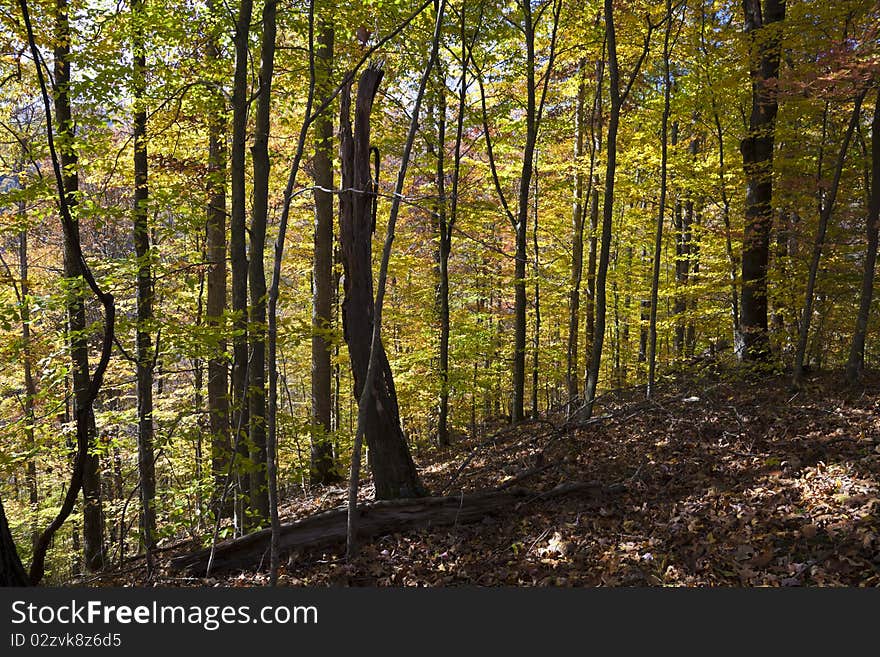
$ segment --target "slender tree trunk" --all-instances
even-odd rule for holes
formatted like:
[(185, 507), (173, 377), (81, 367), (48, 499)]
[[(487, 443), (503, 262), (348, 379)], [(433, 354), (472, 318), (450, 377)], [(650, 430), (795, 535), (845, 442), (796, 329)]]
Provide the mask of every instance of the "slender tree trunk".
[(746, 179), (745, 229), (743, 240), (742, 265), (742, 298), (740, 310), (740, 323), (743, 342), (742, 358), (747, 361), (767, 361), (771, 356), (768, 335), (767, 273), (769, 254), (769, 238), (772, 222), (772, 177), (775, 122), (778, 109), (776, 82), (778, 78), (780, 58), (778, 24), (785, 19), (785, 0), (764, 0), (762, 9), (761, 0), (744, 0), (745, 30), (751, 41), (750, 72), (752, 87), (752, 104), (748, 134), (740, 143)]
[(526, 309), (527, 305), (526, 284), (527, 249), (527, 224), (529, 209), (529, 198), (534, 155), (537, 138), (536, 107), (536, 70), (534, 26), (530, 2), (519, 2), (523, 15), (523, 29), (525, 37), (526, 57), (526, 127), (525, 144), (519, 181), (518, 206), (515, 227), (515, 279), (513, 389), (511, 421), (515, 423), (524, 419), (525, 362), (526, 334)]
[[(211, 467), (214, 503), (220, 501), (231, 454), (227, 360), (225, 356), (227, 345), (224, 317), (227, 305), (226, 224), (227, 204), (226, 200), (227, 160), (226, 137), (227, 124), (225, 100), (221, 94), (216, 94), (211, 115), (208, 120), (208, 176), (206, 186), (208, 205), (206, 215), (206, 250), (208, 266), (207, 285), (206, 323), (216, 335), (216, 345), (208, 362), (207, 394), (211, 437)], [(207, 47), (207, 57), (218, 70), (223, 60), (216, 32), (211, 35)], [(209, 0), (209, 14), (219, 16), (220, 7), (217, 0)]]
[(449, 368), (449, 286), (448, 269), (450, 235), (446, 193), (445, 150), (446, 124), (446, 111), (445, 76), (441, 67), (438, 67), (436, 102), (437, 118), (436, 116), (437, 144), (429, 143), (428, 150), (435, 159), (435, 186), (437, 197), (434, 211), (437, 231), (437, 310), (440, 334), (439, 339), (439, 367), (440, 389), (438, 411), (437, 444), (443, 446), (449, 445), (448, 417), (449, 399), (449, 384), (448, 380)]
[(846, 377), (849, 383), (855, 383), (864, 367), (864, 356), (865, 340), (873, 295), (873, 287), (878, 246), (878, 224), (880, 224), (880, 89), (875, 102), (872, 124), (871, 173), (870, 197), (866, 222), (866, 237), (867, 245), (863, 273), (859, 307), (846, 370)]
[(534, 305), (534, 330), (532, 344), (532, 377), (531, 400), (531, 417), (536, 420), (539, 416), (538, 396), (539, 386), (539, 358), (541, 319), (540, 298), (540, 267), (538, 233), (539, 222), (538, 213), (538, 171), (536, 154), (534, 166), (533, 223), (532, 239), (533, 245)]
[[(313, 180), (316, 187), (314, 192), (315, 214), (313, 276), (313, 310), (311, 404), (312, 422), (310, 465), (310, 482), (314, 485), (339, 481), (340, 477), (335, 467), (331, 440), (331, 351), (334, 346), (329, 334), (332, 325), (333, 267), (333, 195), (331, 191), (334, 185), (333, 166), (333, 111), (329, 107), (315, 119), (314, 156), (312, 162)], [(315, 61), (316, 89), (319, 103), (324, 103), (332, 92), (334, 33), (332, 19), (325, 19), (319, 26)]]
[[(248, 43), (253, 6), (252, 0), (241, 0), (235, 32), (235, 61), (232, 104), (231, 185), (230, 253), (233, 323), (233, 346), (232, 397), (234, 411), (232, 425), (237, 434), (233, 442), (238, 445), (239, 457), (243, 460), (248, 458), (248, 435), (249, 417), (246, 384), (248, 377), (248, 264), (246, 246), (247, 189), (246, 184), (246, 148), (249, 101), (248, 97), (249, 51)], [(235, 471), (239, 500), (249, 493), (249, 477), (238, 467)], [(241, 517), (237, 525), (242, 526)]]
[[(603, 86), (605, 70), (605, 53), (607, 49), (607, 34), (602, 49), (602, 55), (596, 62), (596, 88), (590, 124), (590, 190), (589, 231), (585, 309), (584, 388), (586, 388), (593, 348), (593, 339), (595, 328), (596, 275), (597, 261), (598, 236), (600, 176), (596, 167), (598, 156), (602, 149), (604, 125), (603, 118)], [(597, 18), (597, 25), (602, 19), (600, 14)]]
[[(698, 278), (700, 270), (700, 247), (699, 232), (694, 232), (694, 226), (700, 227), (702, 215), (694, 210), (694, 202), (690, 199), (686, 204), (686, 216), (692, 217), (688, 222), (690, 227), (689, 258), (690, 267), (689, 284), (694, 285)], [(693, 298), (688, 302), (691, 316), (687, 323), (685, 339), (685, 357), (694, 358), (697, 330), (696, 312), (698, 301), (695, 294)]]
[(583, 169), (583, 159), (585, 154), (586, 108), (586, 59), (579, 61), (578, 75), (579, 83), (575, 114), (575, 124), (574, 177), (572, 211), (572, 257), (569, 290), (569, 313), (566, 370), (566, 378), (568, 397), (568, 414), (572, 412), (577, 401), (579, 392), (578, 362), (580, 303), (580, 291), (583, 274), (583, 257), (585, 213), (585, 177)]
[(267, 288), (264, 263), (268, 210), (270, 162), (268, 148), (270, 123), (271, 88), (274, 66), (277, 0), (266, 0), (263, 7), (261, 61), (253, 149), (253, 204), (250, 234), (250, 255), (248, 277), (250, 291), (249, 336), (251, 359), (251, 373), (249, 387), (249, 430), (251, 461), (250, 509), (257, 519), (267, 519), (269, 515), (268, 487), (266, 465), (266, 299)]
[(825, 199), (821, 211), (810, 263), (802, 316), (799, 328), (799, 339), (795, 357), (793, 376), (793, 385), (797, 386), (802, 381), (804, 362), (813, 310), (816, 280), (828, 225), (835, 204), (846, 156), (852, 136), (861, 116), (861, 105), (867, 90), (864, 90), (856, 99), (851, 118), (838, 154), (831, 186)]
[(606, 283), (612, 237), (614, 190), (616, 168), (617, 136), (622, 106), (648, 52), (651, 29), (649, 28), (642, 51), (626, 87), (622, 91), (617, 55), (613, 0), (605, 0), (604, 8), (608, 57), (609, 87), (611, 104), (606, 142), (606, 164), (605, 187), (603, 205), (603, 218), (596, 283), (596, 313), (594, 331), (585, 391), (585, 418), (591, 417), (597, 389), (606, 327)]
[(22, 227), (19, 234), (20, 319), (22, 332), (22, 352), (25, 392), (24, 406), (25, 418), (25, 436), (27, 448), (31, 453), (27, 460), (26, 475), (29, 503), (31, 534), (31, 542), (34, 546), (38, 538), (37, 518), (39, 498), (37, 480), (35, 426), (35, 401), (37, 392), (33, 372), (33, 358), (30, 327), (31, 320), (30, 307), (28, 236), (26, 224), (26, 201), (20, 200), (18, 206), (18, 214)]
[(662, 251), (667, 189), (668, 133), (672, 84), (670, 72), (670, 42), (672, 30), (672, 0), (666, 0), (666, 25), (664, 37), (663, 63), (664, 79), (664, 103), (661, 124), (661, 150), (659, 203), (655, 234), (651, 283), (649, 322), (648, 378), (646, 395), (649, 399), (652, 395), (655, 381), (657, 334), (657, 315), (660, 269), (660, 262)]
[(134, 26), (133, 50), (134, 148), (134, 184), (133, 225), (134, 243), (138, 266), (137, 277), (137, 362), (138, 468), (141, 506), (140, 515), (141, 536), (146, 552), (147, 576), (152, 576), (155, 527), (154, 497), (156, 488), (153, 443), (154, 439), (153, 416), (153, 347), (150, 335), (150, 324), (153, 318), (153, 292), (151, 262), (152, 254), (148, 221), (148, 184), (146, 87), (146, 68), (144, 34), (145, 13), (143, 0), (132, 0), (131, 9)]

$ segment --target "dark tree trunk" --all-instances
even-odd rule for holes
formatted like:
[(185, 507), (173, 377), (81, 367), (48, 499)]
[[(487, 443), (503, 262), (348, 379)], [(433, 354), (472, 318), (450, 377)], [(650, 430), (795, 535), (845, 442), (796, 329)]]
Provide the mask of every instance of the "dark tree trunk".
[[(67, 278), (76, 281), (68, 293), (67, 306), (74, 392), (74, 417), (83, 412), (87, 415), (85, 424), (89, 449), (83, 463), (82, 481), (83, 501), (83, 557), (86, 568), (91, 571), (99, 570), (104, 564), (100, 469), (99, 458), (93, 451), (96, 436), (93, 412), (88, 398), (90, 381), (84, 284), (82, 280), (83, 270), (78, 251), (79, 239), (79, 224), (73, 223), (65, 232), (64, 270)], [(67, 0), (56, 0), (56, 27), (58, 39), (55, 49), (55, 113), (58, 132), (57, 142), (67, 206), (72, 212), (78, 201), (78, 158), (74, 145), (73, 124), (69, 94), (70, 74), (70, 31), (68, 16)]]
[(873, 287), (878, 246), (878, 224), (880, 224), (880, 89), (875, 102), (872, 124), (871, 172), (870, 198), (866, 223), (866, 236), (867, 246), (862, 279), (859, 309), (856, 320), (856, 324), (846, 370), (846, 378), (851, 384), (856, 381), (864, 366), (864, 354), (865, 340), (873, 293)]
[[(655, 232), (655, 239), (652, 264), (651, 287), (649, 315), (648, 376), (646, 395), (649, 399), (652, 395), (655, 380), (657, 336), (657, 315), (660, 272), (667, 191), (668, 131), (672, 86), (670, 67), (670, 42), (672, 31), (672, 7), (671, 0), (666, 0), (666, 27), (664, 35), (663, 67), (664, 75), (664, 103), (661, 124), (661, 150), (659, 204)], [(673, 146), (677, 137), (677, 131), (673, 125)]]
[(606, 284), (612, 238), (614, 190), (616, 168), (617, 138), (622, 107), (648, 53), (652, 29), (650, 25), (639, 57), (625, 86), (621, 84), (620, 72), (618, 64), (613, 0), (605, 0), (604, 7), (608, 61), (610, 99), (611, 103), (606, 142), (606, 169), (603, 205), (603, 217), (596, 282), (595, 324), (585, 391), (585, 418), (591, 417), (597, 389), (606, 327)]
[(27, 587), (30, 583), (17, 551), (4, 509), (2, 499), (0, 499), (0, 587)]
[(583, 274), (583, 258), (585, 214), (584, 209), (585, 201), (583, 161), (585, 153), (586, 109), (586, 59), (579, 62), (578, 76), (579, 80), (575, 114), (575, 148), (574, 152), (575, 164), (572, 211), (572, 257), (569, 290), (569, 310), (566, 375), (569, 414), (574, 409), (579, 393), (578, 361), (580, 302), (580, 290)]
[(140, 521), (141, 539), (145, 547), (148, 576), (152, 574), (155, 527), (155, 511), (153, 507), (156, 489), (153, 444), (154, 439), (153, 416), (153, 351), (150, 333), (150, 324), (153, 318), (153, 294), (151, 264), (152, 257), (148, 221), (148, 167), (146, 133), (147, 115), (145, 104), (146, 77), (143, 0), (131, 0), (132, 19), (135, 23), (133, 45), (134, 58), (133, 75), (134, 115), (134, 183), (133, 226), (135, 250), (138, 264), (137, 277), (137, 361), (138, 469), (140, 484)]
[[(235, 458), (248, 459), (247, 439), (249, 422), (247, 386), (248, 372), (248, 264), (246, 246), (246, 223), (247, 201), (246, 174), (246, 145), (249, 101), (248, 97), (249, 53), (248, 43), (253, 6), (252, 0), (241, 0), (235, 32), (235, 62), (232, 104), (231, 187), (230, 256), (233, 322), (233, 351), (232, 392), (233, 410), (232, 426), (236, 434), (232, 443), (239, 447)], [(249, 490), (249, 479), (242, 467), (235, 470), (239, 493), (246, 497)]]
[[(331, 191), (334, 185), (333, 166), (333, 112), (329, 107), (314, 121), (315, 138), (312, 165), (315, 188), (314, 195), (315, 211), (313, 277), (313, 328), (311, 348), (311, 400), (312, 428), (310, 462), (310, 481), (313, 485), (337, 482), (340, 478), (335, 466), (331, 439), (331, 351), (334, 346), (329, 334), (332, 324), (333, 270), (333, 195)], [(332, 22), (323, 22), (318, 32), (315, 63), (316, 85), (319, 106), (324, 103), (333, 91), (332, 84), (334, 33)]]
[[(215, 334), (216, 341), (212, 356), (208, 359), (208, 377), (207, 388), (209, 417), (211, 436), (211, 467), (214, 501), (219, 503), (231, 453), (229, 426), (229, 404), (227, 362), (225, 355), (227, 344), (223, 316), (227, 306), (226, 221), (226, 172), (227, 166), (225, 100), (222, 95), (216, 93), (212, 113), (209, 119), (208, 174), (206, 189), (208, 204), (206, 215), (206, 250), (208, 266), (207, 285), (206, 323)], [(208, 41), (207, 56), (214, 66), (219, 68), (222, 58), (218, 36), (215, 32)], [(210, 0), (209, 11), (216, 15), (220, 8), (216, 0)]]
[(764, 0), (763, 7), (760, 0), (744, 0), (745, 30), (751, 41), (750, 72), (752, 87), (752, 104), (748, 134), (741, 142), (741, 150), (746, 178), (745, 226), (742, 256), (742, 298), (740, 308), (740, 324), (743, 341), (742, 359), (748, 361), (767, 361), (771, 356), (768, 334), (767, 274), (769, 254), (769, 239), (772, 222), (772, 174), (775, 121), (778, 109), (776, 83), (779, 73), (779, 37), (774, 24), (785, 19), (785, 0)]
[(249, 385), (249, 432), (251, 467), (250, 508), (256, 519), (267, 519), (269, 515), (268, 487), (266, 465), (266, 319), (267, 287), (264, 264), (268, 211), (270, 163), (268, 148), (270, 125), (271, 87), (274, 68), (277, 0), (266, 0), (263, 7), (261, 61), (253, 149), (253, 203), (250, 233), (250, 253), (248, 280), (250, 290), (249, 337), (251, 360)]
[[(25, 430), (26, 444), (32, 455), (27, 458), (26, 476), (29, 500), (31, 535), (31, 542), (34, 546), (38, 538), (37, 518), (39, 497), (37, 481), (35, 428), (35, 401), (37, 393), (33, 372), (33, 358), (30, 327), (31, 320), (30, 305), (28, 239), (26, 226), (19, 234), (20, 313), (22, 332), (22, 354), (25, 390), (24, 406), (26, 423)], [(20, 219), (25, 222), (25, 201), (21, 200), (18, 209)]]
[[(383, 74), (380, 69), (370, 67), (361, 74), (358, 86), (353, 133), (350, 115), (351, 95), (350, 84), (343, 89), (340, 116), (342, 187), (346, 192), (340, 195), (340, 243), (344, 272), (344, 300), (342, 305), (344, 336), (349, 349), (356, 399), (360, 399), (369, 364), (373, 329), (373, 306), (372, 241), (375, 191), (370, 162), (370, 115), (374, 98)], [(421, 496), (426, 492), (419, 479), (401, 428), (396, 393), (391, 370), (381, 339), (377, 345), (377, 368), (373, 389), (373, 402), (368, 406), (364, 430), (377, 499)]]

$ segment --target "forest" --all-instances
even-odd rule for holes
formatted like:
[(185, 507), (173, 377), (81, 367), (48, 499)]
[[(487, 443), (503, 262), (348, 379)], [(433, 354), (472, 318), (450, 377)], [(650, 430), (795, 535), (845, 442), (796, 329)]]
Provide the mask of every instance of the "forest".
[(0, 586), (146, 586), (880, 586), (880, 309), (874, 293), (880, 219), (880, 6), (873, 0), (368, 0), (345, 5), (332, 0), (0, 0), (0, 569)]

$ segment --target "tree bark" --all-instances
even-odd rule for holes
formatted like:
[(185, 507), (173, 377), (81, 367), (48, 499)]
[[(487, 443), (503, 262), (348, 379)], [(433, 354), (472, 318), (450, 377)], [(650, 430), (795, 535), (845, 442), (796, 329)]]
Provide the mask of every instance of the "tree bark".
[[(348, 345), (356, 400), (361, 398), (370, 360), (374, 310), (372, 260), (373, 206), (376, 191), (370, 163), (370, 116), (374, 98), (383, 75), (383, 70), (372, 66), (364, 70), (359, 79), (353, 132), (351, 121), (351, 91), (349, 83), (342, 91), (340, 120), (342, 180), (342, 189), (346, 191), (340, 195), (340, 243), (344, 272), (344, 300), (342, 305), (344, 337)], [(368, 406), (365, 421), (364, 434), (369, 450), (369, 462), (374, 481), (376, 499), (423, 496), (425, 491), (419, 479), (400, 425), (398, 404), (391, 370), (381, 338), (376, 345), (376, 369), (372, 392), (372, 402)]]
[[(232, 373), (233, 429), (237, 433), (233, 442), (238, 445), (238, 453), (233, 458), (247, 459), (249, 417), (246, 384), (248, 377), (248, 263), (246, 247), (246, 224), (247, 202), (246, 171), (246, 144), (249, 101), (248, 97), (249, 49), (248, 45), (253, 6), (252, 0), (241, 0), (235, 32), (235, 60), (232, 105), (231, 186), (230, 252), (233, 323), (233, 366)], [(250, 487), (248, 476), (243, 472), (244, 468), (236, 468), (235, 473), (239, 498), (246, 497)], [(238, 527), (243, 524), (239, 518)]]
[(877, 91), (871, 128), (872, 133), (870, 198), (866, 223), (866, 236), (867, 246), (863, 271), (859, 308), (856, 319), (856, 324), (850, 350), (846, 371), (846, 378), (851, 384), (856, 382), (864, 367), (864, 354), (865, 340), (873, 293), (873, 288), (878, 246), (878, 224), (880, 224), (880, 90)]
[(137, 260), (137, 365), (138, 469), (141, 507), (140, 512), (141, 539), (146, 551), (147, 576), (152, 576), (155, 527), (154, 499), (156, 487), (154, 461), (153, 390), (153, 348), (150, 333), (150, 324), (153, 318), (152, 252), (148, 221), (148, 184), (146, 88), (146, 63), (144, 37), (145, 12), (143, 0), (131, 0), (132, 20), (134, 24), (132, 85), (134, 108), (134, 171), (133, 230), (135, 251)]
[(265, 0), (262, 15), (261, 61), (253, 149), (253, 203), (250, 233), (250, 253), (248, 280), (250, 290), (249, 341), (251, 360), (249, 391), (249, 432), (251, 465), (250, 508), (257, 522), (269, 518), (268, 486), (266, 468), (266, 298), (267, 288), (264, 263), (268, 213), (270, 163), (268, 148), (270, 125), (271, 86), (274, 69), (277, 0)]
[(577, 401), (579, 392), (578, 362), (580, 302), (580, 291), (583, 274), (583, 249), (584, 245), (585, 203), (583, 160), (585, 154), (586, 108), (586, 59), (579, 61), (578, 74), (578, 92), (575, 113), (575, 135), (574, 164), (575, 168), (573, 189), (572, 212), (572, 257), (569, 290), (569, 311), (566, 374), (568, 398), (568, 412), (571, 413)]
[(609, 89), (611, 102), (606, 143), (606, 169), (603, 205), (603, 218), (596, 283), (595, 323), (585, 391), (584, 415), (586, 420), (592, 416), (599, 376), (606, 326), (606, 284), (612, 238), (614, 190), (616, 168), (617, 140), (622, 105), (637, 77), (649, 49), (652, 28), (650, 24), (641, 53), (633, 69), (631, 77), (626, 86), (622, 89), (618, 63), (613, 0), (605, 0), (604, 8), (608, 57)]
[(437, 144), (429, 143), (427, 147), (429, 154), (435, 158), (435, 187), (437, 198), (434, 211), (437, 234), (437, 296), (436, 303), (439, 327), (439, 367), (440, 389), (438, 404), (437, 444), (443, 446), (449, 445), (448, 417), (449, 403), (449, 336), (450, 332), (448, 263), (449, 259), (451, 234), (447, 209), (445, 161), (446, 111), (445, 76), (439, 66), (435, 93)]
[[(65, 244), (64, 263), (65, 277), (74, 282), (68, 293), (67, 306), (74, 392), (74, 416), (86, 413), (85, 426), (89, 448), (83, 462), (82, 482), (83, 500), (83, 556), (85, 567), (91, 571), (97, 571), (104, 566), (101, 491), (99, 457), (94, 451), (96, 440), (95, 423), (88, 392), (90, 383), (88, 348), (86, 332), (85, 295), (82, 278), (83, 270), (77, 251), (80, 239), (78, 222), (74, 221), (65, 231)], [(55, 11), (57, 41), (55, 47), (55, 112), (58, 131), (57, 142), (66, 203), (72, 217), (76, 216), (79, 184), (77, 171), (78, 158), (74, 145), (73, 125), (69, 88), (71, 78), (70, 63), (70, 28), (68, 18), (67, 0), (56, 0)]]
[[(315, 211), (313, 275), (313, 315), (311, 365), (311, 400), (312, 428), (310, 462), (310, 481), (312, 485), (333, 483), (341, 479), (334, 462), (333, 449), (331, 439), (331, 352), (333, 345), (330, 335), (333, 320), (332, 311), (333, 283), (333, 195), (331, 191), (334, 185), (333, 166), (333, 112), (328, 108), (315, 119), (314, 157), (312, 161)], [(332, 19), (321, 23), (318, 33), (315, 63), (316, 89), (319, 104), (323, 104), (332, 92), (334, 31)]]
[[(208, 361), (207, 395), (211, 438), (211, 468), (214, 502), (219, 502), (231, 454), (229, 427), (229, 401), (226, 351), (227, 341), (224, 325), (224, 314), (227, 308), (226, 221), (226, 175), (227, 164), (225, 99), (218, 92), (214, 97), (213, 108), (208, 121), (208, 174), (206, 185), (208, 204), (206, 214), (206, 252), (208, 265), (207, 282), (206, 323), (214, 333), (212, 355)], [(215, 31), (208, 40), (207, 55), (212, 65), (219, 68), (222, 60), (218, 35)], [(209, 0), (209, 14), (219, 16), (220, 7), (217, 0)]]
[(25, 415), (25, 436), (27, 448), (31, 453), (27, 460), (26, 475), (29, 503), (31, 534), (31, 542), (34, 546), (38, 538), (37, 519), (39, 498), (37, 481), (35, 427), (35, 401), (37, 393), (33, 372), (33, 358), (30, 326), (31, 322), (30, 303), (28, 237), (26, 222), (26, 203), (22, 199), (18, 205), (18, 213), (22, 226), (19, 235), (19, 266), (20, 288), (19, 296), (22, 343), (22, 355), (25, 391), (24, 407)]
[[(567, 482), (543, 492), (513, 487), (453, 496), (378, 501), (359, 507), (359, 532), (366, 537), (427, 527), (439, 527), (477, 522), (488, 516), (505, 510), (516, 504), (525, 504), (531, 501), (552, 499), (567, 495), (582, 495), (592, 498), (591, 506), (604, 498), (624, 491), (620, 486), (604, 486), (597, 482)], [(326, 511), (285, 524), (281, 528), (280, 550), (285, 551), (330, 547), (345, 542), (347, 509), (343, 507)], [(238, 539), (226, 541), (216, 546), (212, 571), (251, 568), (264, 561), (269, 541), (269, 530), (263, 530)], [(173, 558), (172, 569), (196, 575), (204, 574), (210, 552), (208, 549)]]
[(752, 91), (752, 104), (748, 133), (740, 146), (746, 179), (745, 225), (742, 256), (742, 295), (740, 307), (740, 324), (743, 341), (741, 358), (746, 361), (768, 361), (771, 355), (768, 334), (767, 275), (769, 255), (769, 239), (772, 222), (772, 176), (775, 121), (778, 109), (776, 83), (779, 73), (779, 26), (774, 24), (785, 20), (785, 0), (764, 0), (763, 9), (761, 0), (744, 0), (745, 30), (751, 42), (750, 71)]
[(26, 573), (19, 556), (8, 522), (1, 498), (0, 500), (0, 587), (24, 587), (30, 584)]
[(657, 335), (657, 316), (660, 270), (660, 262), (662, 251), (667, 189), (668, 135), (672, 86), (670, 71), (670, 42), (672, 30), (672, 0), (666, 0), (666, 26), (664, 36), (663, 65), (664, 87), (664, 102), (661, 123), (661, 151), (659, 204), (656, 224), (652, 268), (649, 321), (648, 360), (648, 382), (646, 388), (646, 397), (651, 398), (655, 382)]

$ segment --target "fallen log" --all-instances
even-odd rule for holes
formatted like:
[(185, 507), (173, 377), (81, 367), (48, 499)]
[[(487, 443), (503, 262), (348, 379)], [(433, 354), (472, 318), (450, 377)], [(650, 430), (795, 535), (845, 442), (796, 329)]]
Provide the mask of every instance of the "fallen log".
[[(362, 539), (399, 531), (473, 523), (514, 504), (522, 504), (573, 493), (587, 493), (594, 497), (621, 492), (623, 487), (616, 485), (606, 487), (596, 481), (565, 483), (545, 492), (514, 488), (440, 497), (377, 501), (359, 506), (358, 537)], [(319, 548), (342, 544), (346, 539), (347, 507), (341, 506), (281, 526), (279, 549), (282, 554), (296, 550)], [(216, 543), (211, 572), (260, 567), (268, 553), (271, 532), (268, 528), (242, 537)], [(170, 563), (171, 569), (195, 576), (204, 576), (211, 553), (210, 547), (201, 550), (173, 558)]]

